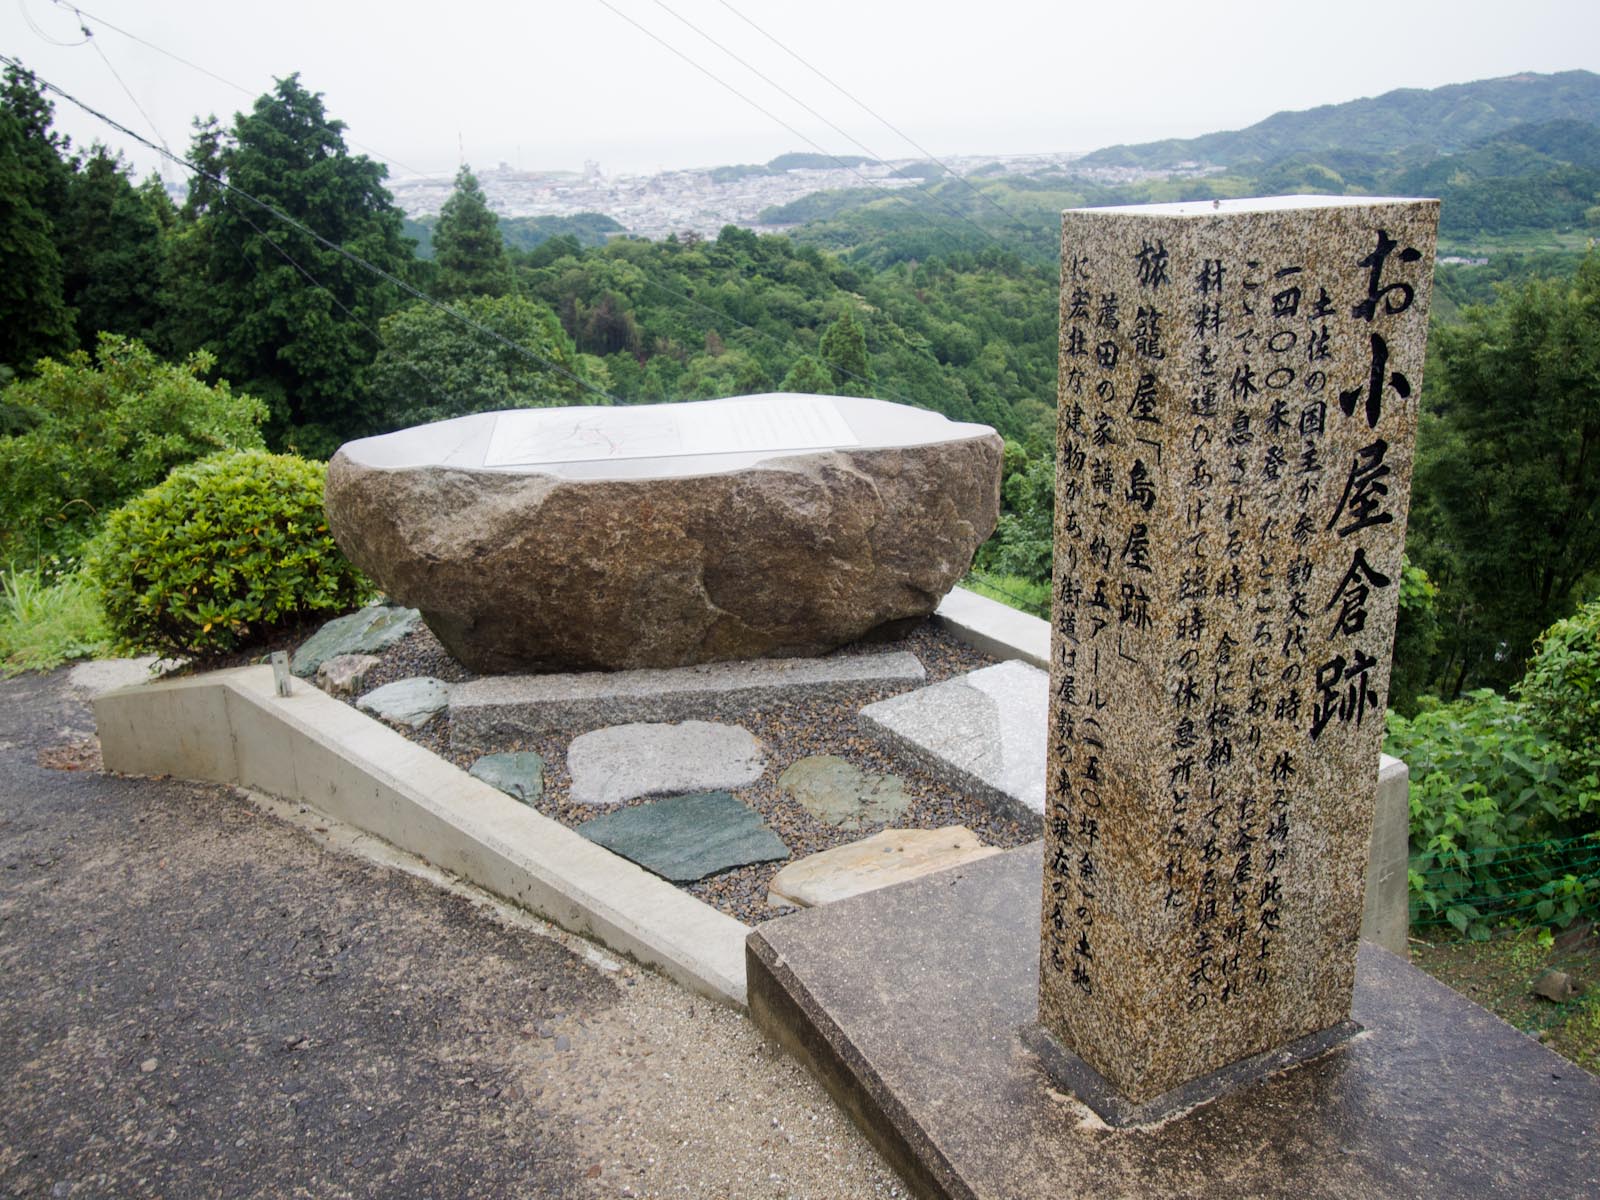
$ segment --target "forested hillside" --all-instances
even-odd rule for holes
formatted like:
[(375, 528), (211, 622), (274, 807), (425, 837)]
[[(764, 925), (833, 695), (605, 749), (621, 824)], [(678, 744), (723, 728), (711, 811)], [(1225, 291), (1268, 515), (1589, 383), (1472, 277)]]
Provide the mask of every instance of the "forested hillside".
[(1096, 151), (1081, 160), (1085, 166), (1133, 166), (1167, 170), (1188, 161), (1229, 167), (1270, 163), (1292, 155), (1338, 150), (1385, 155), (1400, 147), (1415, 147), (1438, 153), (1454, 152), (1517, 124), (1573, 119), (1600, 122), (1600, 75), (1577, 69), (1552, 75), (1524, 74), (1428, 89), (1398, 89), (1373, 97), (1299, 111), (1277, 113), (1246, 129), (1133, 145), (1118, 145)]

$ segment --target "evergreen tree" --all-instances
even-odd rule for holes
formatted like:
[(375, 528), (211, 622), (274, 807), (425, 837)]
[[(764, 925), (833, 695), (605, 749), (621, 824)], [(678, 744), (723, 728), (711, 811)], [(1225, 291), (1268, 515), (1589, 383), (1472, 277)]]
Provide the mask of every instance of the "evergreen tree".
[(362, 410), (376, 323), (399, 305), (400, 289), (240, 195), (257, 197), (322, 237), (394, 276), (405, 277), (412, 265), (409, 243), (402, 237), (402, 216), (383, 185), (387, 170), (366, 157), (348, 155), (342, 136), (343, 123), (327, 117), (321, 96), (305, 89), (293, 74), (257, 101), (251, 113), (236, 115), (232, 131), (217, 150), (217, 163), (231, 189), (210, 195), (194, 223), (196, 235), (182, 250), (199, 276), (178, 284), (193, 289), (189, 333), (215, 352), (222, 374), (269, 403), (269, 442), (314, 456), (325, 455), (370, 425), (370, 415)]
[(575, 380), (586, 375), (572, 341), (549, 308), (522, 296), (468, 298), (454, 306), (474, 322), (500, 335), (505, 341), (483, 334), (432, 305), (418, 302), (391, 314), (381, 325), (382, 345), (372, 369), (370, 409), (376, 414), (376, 428), (385, 431), (477, 412), (511, 408), (591, 403), (594, 395)]
[(833, 380), (828, 370), (813, 357), (806, 355), (795, 361), (783, 378), (778, 390), (784, 392), (819, 394), (831, 394), (833, 390)]
[(1442, 330), (1437, 338), (1441, 384), (1436, 396), (1430, 380), (1428, 409), (1418, 440), (1418, 500), (1413, 512), (1413, 555), (1440, 585), (1446, 655), (1442, 681), (1449, 692), (1474, 683), (1504, 685), (1517, 678), (1539, 632), (1571, 612), (1600, 570), (1600, 256), (1589, 255), (1572, 279), (1534, 281), (1488, 308), (1468, 308), (1463, 325)]
[(161, 318), (159, 298), (164, 249), (164, 230), (154, 204), (157, 196), (170, 209), (165, 193), (142, 193), (132, 185), (119, 159), (97, 144), (77, 165), (68, 187), (65, 210), (57, 231), (64, 265), (66, 300), (76, 309), (78, 342), (85, 347), (94, 345), (97, 332), (113, 332), (152, 342)]
[(477, 295), (501, 296), (511, 289), (511, 275), (496, 215), (489, 209), (484, 195), (469, 166), (463, 165), (456, 175), (453, 192), (443, 205), (433, 235), (434, 256), (437, 269), (436, 294), (447, 301)]
[(831, 375), (834, 393), (842, 395), (871, 396), (873, 392), (872, 375), (864, 332), (853, 311), (847, 308), (824, 334), (819, 344), (819, 354)]
[(62, 262), (55, 242), (54, 215), (64, 200), (67, 171), (59, 156), (60, 143), (49, 131), (52, 109), (38, 90), (31, 75), (8, 66), (0, 92), (0, 365), (26, 372), (38, 358), (65, 353), (75, 345), (72, 314), (64, 299)]

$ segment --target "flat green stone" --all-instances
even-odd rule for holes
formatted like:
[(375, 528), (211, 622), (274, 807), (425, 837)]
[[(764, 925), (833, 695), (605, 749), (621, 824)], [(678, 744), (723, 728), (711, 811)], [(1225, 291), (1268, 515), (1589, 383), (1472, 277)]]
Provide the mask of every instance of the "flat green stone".
[(790, 849), (764, 822), (760, 814), (725, 791), (671, 797), (608, 813), (578, 826), (578, 833), (653, 872), (675, 882), (691, 882), (734, 867), (788, 858)]
[(421, 622), (420, 613), (415, 609), (372, 605), (328, 622), (294, 652), (291, 665), (292, 673), (303, 678), (314, 676), (318, 667), (323, 661), (345, 654), (371, 654), (386, 648), (415, 630)]
[(868, 773), (839, 756), (821, 755), (798, 759), (779, 778), (779, 787), (821, 821), (847, 829), (857, 829), (866, 825), (891, 824), (910, 806), (912, 798), (905, 793), (903, 781), (896, 775)]
[(487, 783), (517, 800), (530, 805), (542, 795), (544, 762), (539, 754), (529, 751), (486, 755), (477, 759), (469, 769), (469, 774)]

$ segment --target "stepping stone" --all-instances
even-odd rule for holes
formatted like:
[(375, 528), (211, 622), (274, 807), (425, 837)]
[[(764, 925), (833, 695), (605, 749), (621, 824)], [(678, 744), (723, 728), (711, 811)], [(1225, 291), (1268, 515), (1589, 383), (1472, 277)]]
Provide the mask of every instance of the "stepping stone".
[(627, 724), (594, 731), (574, 738), (567, 751), (567, 765), (572, 781), (569, 798), (573, 803), (597, 805), (618, 803), (641, 796), (711, 789), (730, 789), (756, 782), (766, 766), (759, 741), (742, 727), (699, 721), (687, 721), (680, 724)]
[(825, 904), (1000, 853), (1000, 848), (984, 846), (977, 836), (964, 826), (950, 826), (938, 829), (888, 829), (855, 843), (814, 854), (783, 867), (769, 883), (768, 904), (804, 907)]
[(749, 708), (786, 700), (824, 699), (845, 702), (858, 701), (883, 686), (914, 687), (926, 682), (924, 667), (912, 653), (896, 652), (815, 658), (724, 662), (692, 667), (542, 675), (491, 676), (462, 684), (451, 697), (452, 740), (469, 743), (595, 726), (599, 722), (660, 722), (700, 719), (735, 720)]
[(292, 658), (291, 671), (304, 679), (314, 676), (323, 661), (345, 654), (370, 654), (386, 648), (417, 629), (422, 621), (417, 609), (371, 605), (327, 623), (297, 649)]
[(436, 678), (423, 676), (404, 679), (388, 684), (364, 695), (357, 702), (357, 707), (390, 722), (420, 728), (447, 706), (451, 685)]
[(342, 654), (320, 662), (315, 672), (315, 681), (318, 687), (333, 696), (344, 696), (354, 694), (362, 689), (369, 674), (382, 661), (378, 656), (367, 654)]
[(517, 800), (530, 805), (542, 795), (544, 762), (539, 754), (529, 751), (490, 754), (479, 758), (469, 767), (469, 774), (487, 783)]
[(735, 867), (788, 858), (789, 848), (764, 822), (760, 814), (724, 791), (665, 798), (606, 814), (580, 825), (576, 832), (668, 880), (690, 882)]
[(847, 829), (857, 829), (865, 825), (890, 823), (899, 817), (912, 802), (898, 776), (868, 773), (841, 757), (830, 755), (802, 757), (785, 770), (778, 780), (780, 790), (789, 795), (821, 821)]
[(1049, 677), (1046, 671), (1011, 660), (865, 707), (858, 716), (862, 730), (951, 785), (962, 789), (1037, 827), (1044, 811)]

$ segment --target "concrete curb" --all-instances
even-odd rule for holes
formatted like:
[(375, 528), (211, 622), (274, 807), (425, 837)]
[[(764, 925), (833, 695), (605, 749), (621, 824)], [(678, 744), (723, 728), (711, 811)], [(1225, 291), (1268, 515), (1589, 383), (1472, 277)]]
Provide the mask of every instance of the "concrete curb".
[(405, 737), (297, 678), (288, 697), (277, 696), (270, 667), (241, 668), (110, 691), (93, 700), (106, 769), (131, 774), (161, 774), (246, 787), (303, 803), (383, 839), (559, 925), (659, 970), (695, 991), (742, 1009), (746, 1002), (744, 946), (750, 928), (463, 772)]

